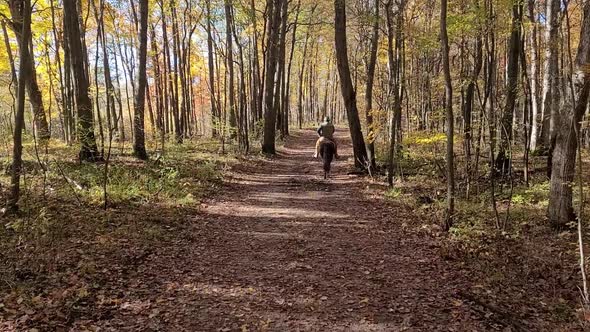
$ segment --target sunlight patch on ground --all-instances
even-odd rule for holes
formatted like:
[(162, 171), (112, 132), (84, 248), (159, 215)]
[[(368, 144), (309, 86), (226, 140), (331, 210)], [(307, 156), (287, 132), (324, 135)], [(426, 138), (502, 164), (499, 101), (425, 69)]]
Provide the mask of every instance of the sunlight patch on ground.
[(321, 223), (315, 222), (293, 221), (285, 222), (277, 222), (276, 225), (279, 226), (290, 226), (313, 227), (319, 227), (342, 228), (353, 228), (364, 229), (368, 228), (369, 221), (361, 220), (357, 220), (353, 222), (325, 222)]
[(203, 295), (211, 295), (230, 298), (250, 296), (256, 296), (260, 295), (260, 291), (253, 287), (230, 286), (208, 283), (191, 283), (181, 284), (176, 282), (172, 282), (166, 285), (166, 290), (169, 292), (183, 291)]
[(294, 239), (298, 239), (303, 237), (301, 235), (283, 232), (232, 232), (232, 234), (241, 235), (243, 235), (265, 239), (274, 238)]
[(270, 192), (265, 194), (261, 194), (248, 198), (248, 200), (262, 202), (278, 203), (285, 202), (286, 204), (290, 204), (294, 202), (300, 202), (304, 203), (307, 201), (310, 203), (319, 201), (323, 201), (327, 204), (323, 207), (328, 208), (331, 201), (340, 200), (347, 197), (344, 195), (330, 193), (329, 196), (323, 189), (325, 188), (320, 188), (320, 190), (312, 191), (298, 192), (296, 195), (291, 193)]
[(239, 176), (233, 175), (231, 179), (233, 183), (248, 185), (271, 185), (275, 186), (286, 185), (294, 185), (298, 182), (310, 182), (314, 180), (318, 181), (320, 175), (311, 173), (310, 171), (309, 175), (301, 176), (303, 175), (287, 174), (276, 174), (271, 176), (265, 175), (260, 175), (250, 174), (246, 176)]
[(343, 330), (354, 332), (387, 332), (406, 331), (410, 328), (406, 327), (395, 327), (389, 324), (377, 323), (372, 323), (364, 321), (359, 322), (351, 324), (351, 325)]
[(350, 215), (326, 211), (320, 211), (303, 208), (295, 208), (291, 207), (287, 208), (275, 207), (266, 207), (254, 206), (246, 204), (240, 204), (236, 205), (232, 204), (233, 206), (223, 206), (208, 208), (209, 212), (219, 215), (237, 217), (248, 217), (272, 219), (309, 219), (307, 218), (332, 220), (337, 219), (350, 219)]

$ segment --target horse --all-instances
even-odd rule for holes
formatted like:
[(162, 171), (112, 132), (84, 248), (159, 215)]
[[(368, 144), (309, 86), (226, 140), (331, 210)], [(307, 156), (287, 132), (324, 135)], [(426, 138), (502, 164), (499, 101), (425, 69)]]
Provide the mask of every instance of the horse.
[(331, 162), (333, 161), (335, 153), (335, 146), (334, 142), (330, 140), (326, 140), (320, 144), (320, 155), (322, 159), (323, 165), (324, 175), (324, 179), (327, 179), (329, 175), (331, 168)]

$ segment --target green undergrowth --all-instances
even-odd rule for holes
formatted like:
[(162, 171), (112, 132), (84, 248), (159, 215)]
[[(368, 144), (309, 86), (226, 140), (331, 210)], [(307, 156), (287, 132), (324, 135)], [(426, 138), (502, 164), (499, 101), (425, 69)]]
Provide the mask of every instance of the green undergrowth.
[[(398, 166), (395, 187), (384, 192), (385, 199), (409, 209), (418, 217), (408, 221), (413, 230), (440, 239), (440, 256), (473, 278), (474, 287), (468, 291), (484, 301), (497, 303), (499, 307), (513, 307), (522, 308), (543, 317), (547, 324), (578, 323), (579, 285), (576, 233), (568, 230), (560, 233), (550, 228), (546, 215), (549, 198), (549, 182), (545, 171), (546, 157), (531, 156), (530, 163), (531, 174), (528, 185), (524, 181), (522, 170), (522, 154), (516, 149), (515, 156), (515, 170), (512, 181), (507, 178), (497, 180), (495, 191), (497, 215), (492, 205), (487, 157), (480, 158), (479, 178), (470, 182), (468, 197), (462, 143), (460, 139), (455, 142), (456, 178), (456, 194), (454, 224), (448, 232), (444, 232), (442, 226), (446, 213), (445, 136), (440, 134), (416, 133), (405, 137), (396, 161)], [(574, 206), (577, 212), (580, 197), (578, 189), (574, 186)], [(384, 155), (387, 146), (377, 146), (382, 163), (386, 163)], [(583, 215), (590, 216), (590, 207), (586, 204)], [(584, 169), (588, 169), (588, 156), (584, 154)], [(486, 156), (488, 152), (484, 148), (479, 155)], [(585, 193), (590, 192), (590, 187), (584, 186)], [(584, 178), (585, 184), (590, 183), (590, 179)], [(545, 291), (549, 288), (554, 289), (551, 293)]]
[[(40, 250), (63, 242), (104, 233), (126, 237), (135, 237), (141, 241), (157, 240), (173, 224), (185, 221), (190, 215), (194, 215), (204, 197), (215, 192), (221, 183), (224, 169), (237, 161), (229, 145), (226, 154), (219, 154), (220, 148), (216, 141), (186, 141), (183, 145), (168, 144), (164, 152), (152, 152), (148, 161), (140, 161), (131, 156), (129, 147), (119, 143), (114, 144), (105, 177), (106, 162), (81, 163), (76, 159), (77, 147), (51, 141), (47, 149), (40, 149), (35, 153), (34, 145), (28, 142), (24, 146), (24, 171), (21, 180), (21, 195), (18, 214), (4, 217), (0, 225), (0, 242), (7, 246), (23, 243), (36, 243)], [(0, 160), (0, 195), (6, 202), (10, 180), (10, 157), (5, 154)], [(106, 210), (105, 205), (105, 178), (106, 184)]]
[[(219, 147), (216, 142), (206, 141), (194, 142), (190, 141), (180, 145), (167, 146), (165, 152), (152, 153), (149, 160), (145, 162), (139, 161), (131, 156), (129, 148), (118, 144), (113, 146), (108, 165), (108, 172), (105, 174), (106, 162), (90, 163), (76, 161), (76, 148), (58, 143), (51, 142), (48, 149), (35, 153), (33, 146), (25, 145), (24, 164), (25, 171), (21, 185), (24, 193), (20, 205), (26, 206), (49, 197), (60, 200), (74, 200), (86, 205), (104, 206), (104, 192), (106, 179), (107, 202), (109, 206), (156, 203), (169, 206), (188, 205), (196, 203), (221, 181), (223, 168), (234, 161), (232, 154), (218, 154)], [(5, 155), (0, 161), (3, 171), (0, 177), (2, 187), (7, 188), (10, 180), (9, 173), (11, 159)]]

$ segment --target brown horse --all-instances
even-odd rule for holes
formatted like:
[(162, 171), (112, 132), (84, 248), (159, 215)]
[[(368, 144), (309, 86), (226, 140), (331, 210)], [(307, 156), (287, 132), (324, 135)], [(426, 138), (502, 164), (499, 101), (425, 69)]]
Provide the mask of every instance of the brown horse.
[(322, 159), (324, 172), (324, 179), (327, 179), (331, 170), (331, 163), (333, 160), (335, 155), (335, 151), (336, 147), (334, 142), (330, 140), (326, 140), (320, 143), (320, 155)]

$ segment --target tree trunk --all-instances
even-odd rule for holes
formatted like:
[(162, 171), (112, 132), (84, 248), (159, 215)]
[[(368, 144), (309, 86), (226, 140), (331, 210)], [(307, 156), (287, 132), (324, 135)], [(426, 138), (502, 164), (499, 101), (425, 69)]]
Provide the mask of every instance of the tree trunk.
[(77, 134), (80, 145), (79, 159), (83, 161), (96, 161), (101, 159), (98, 152), (95, 138), (92, 105), (89, 95), (89, 81), (85, 67), (84, 59), (85, 59), (80, 29), (78, 13), (75, 0), (63, 0), (64, 22), (64, 31), (70, 51), (70, 59), (75, 88), (76, 102), (78, 115)]
[[(17, 93), (17, 102), (15, 118), (15, 123), (13, 141), (13, 154), (12, 158), (10, 191), (6, 209), (7, 213), (13, 213), (18, 211), (18, 203), (20, 196), (20, 178), (22, 167), (22, 132), (24, 128), (25, 94), (25, 80), (27, 80), (27, 76), (31, 75), (30, 69), (31, 57), (28, 47), (21, 47), (19, 51), (20, 59)], [(20, 27), (20, 45), (29, 45), (25, 42), (31, 38), (31, 4), (30, 0), (24, 0), (19, 12), (22, 24)]]
[(206, 28), (207, 36), (208, 63), (209, 79), (210, 105), (211, 111), (211, 115), (212, 137), (216, 138), (218, 135), (217, 128), (219, 119), (219, 115), (216, 106), (215, 81), (215, 77), (213, 43), (213, 38), (211, 28), (211, 0), (206, 0), (207, 18)]
[[(310, 36), (310, 26), (308, 25), (306, 32), (303, 49), (303, 54), (301, 60), (300, 69), (298, 77), (298, 121), (299, 129), (302, 129), (304, 114), (303, 106), (304, 74), (307, 60), (308, 44)], [(309, 24), (311, 24), (312, 17), (316, 7), (312, 7), (312, 8), (309, 20)]]
[(395, 164), (395, 157), (397, 149), (397, 139), (399, 136), (397, 132), (399, 131), (397, 119), (399, 114), (401, 114), (400, 77), (400, 48), (402, 43), (403, 15), (405, 4), (405, 0), (401, 1), (398, 6), (398, 10), (397, 21), (394, 28), (392, 7), (393, 2), (390, 0), (386, 4), (386, 8), (388, 46), (387, 50), (389, 67), (388, 90), (389, 98), (389, 103), (392, 107), (392, 112), (390, 124), (390, 137), (388, 155), (388, 183), (391, 188), (393, 183)]
[(298, 26), (301, 7), (301, 0), (299, 0), (297, 5), (295, 21), (294, 20), (293, 28), (288, 66), (286, 76), (286, 89), (285, 94), (286, 98), (283, 104), (285, 111), (285, 117), (283, 125), (283, 131), (284, 135), (289, 136), (290, 113), (291, 101), (290, 95), (291, 81), (291, 76), (293, 60), (295, 48), (295, 43), (297, 39), (297, 34), (296, 36)]
[(134, 138), (133, 151), (135, 156), (142, 160), (147, 160), (148, 158), (145, 145), (145, 124), (144, 120), (145, 108), (145, 100), (147, 81), (146, 67), (147, 57), (147, 41), (148, 19), (149, 12), (148, 9), (148, 0), (139, 0), (140, 21), (139, 44), (139, 57), (138, 82), (134, 106)]
[(285, 93), (285, 81), (286, 51), (286, 42), (288, 19), (288, 1), (283, 1), (281, 11), (281, 18), (279, 38), (279, 46), (277, 76), (277, 85), (275, 95), (275, 111), (277, 115), (277, 120), (276, 127), (280, 132), (280, 137), (282, 140), (285, 136), (283, 129), (283, 123), (285, 115), (284, 113), (284, 102), (286, 98)]
[(559, 31), (560, 23), (559, 16), (561, 4), (561, 0), (547, 0), (545, 20), (545, 58), (543, 80), (542, 103), (542, 112), (541, 143), (544, 149), (549, 151), (548, 169), (551, 169), (551, 154), (555, 133), (555, 117), (559, 110), (560, 96), (558, 72), (559, 72), (559, 61), (558, 57), (559, 47)]
[(512, 10), (512, 30), (510, 38), (508, 53), (507, 83), (506, 86), (506, 102), (500, 126), (500, 137), (501, 139), (498, 152), (495, 163), (496, 172), (507, 173), (511, 165), (511, 160), (512, 156), (508, 155), (513, 136), (513, 123), (514, 113), (518, 91), (519, 63), (521, 40), (522, 12), (522, 3), (514, 3)]
[(375, 133), (373, 115), (373, 89), (375, 74), (379, 36), (379, 11), (380, 1), (375, 0), (375, 14), (372, 19), (374, 20), (371, 41), (371, 46), (369, 59), (367, 67), (367, 77), (365, 97), (366, 117), (368, 132), (367, 155), (371, 169), (372, 170), (376, 170), (375, 151), (375, 147), (374, 143), (375, 137)]
[(275, 81), (278, 58), (278, 50), (281, 13), (282, 2), (287, 0), (269, 0), (272, 14), (269, 19), (267, 37), (267, 52), (265, 69), (264, 102), (265, 106), (264, 113), (264, 134), (262, 148), (263, 153), (272, 154), (276, 153), (275, 145), (276, 131), (276, 111), (274, 105), (276, 96), (274, 96), (276, 80)]
[(177, 143), (182, 143), (185, 135), (181, 120), (181, 110), (179, 105), (180, 101), (179, 88), (179, 77), (180, 47), (179, 32), (177, 14), (177, 4), (174, 0), (170, 0), (170, 7), (172, 22), (173, 59), (174, 69), (172, 85), (173, 97), (174, 100), (173, 105), (173, 118), (175, 129), (175, 135)]
[(572, 201), (573, 196), (572, 187), (574, 181), (576, 157), (581, 121), (588, 105), (590, 90), (590, 74), (587, 69), (590, 64), (590, 2), (584, 2), (584, 14), (573, 75), (574, 95), (569, 97), (565, 106), (559, 113), (559, 121), (555, 124), (556, 136), (551, 176), (548, 215), (551, 225), (557, 229), (562, 229), (575, 218)]
[(443, 69), (445, 84), (445, 105), (447, 128), (447, 151), (446, 155), (447, 163), (447, 207), (445, 225), (447, 231), (452, 225), (454, 212), (455, 186), (454, 152), (453, 150), (454, 128), (453, 105), (453, 95), (449, 59), (449, 49), (447, 29), (447, 0), (442, 0), (441, 3), (440, 29)]
[[(249, 152), (248, 122), (247, 113), (247, 86), (245, 70), (245, 65), (243, 47), (239, 39), (234, 20), (232, 19), (232, 24), (233, 36), (238, 50), (239, 60), (239, 76), (240, 80), (239, 89), (239, 105), (237, 114), (238, 116), (238, 132), (239, 146), (245, 153)], [(232, 10), (232, 17), (234, 14)]]
[(230, 0), (225, 0), (224, 9), (225, 7), (226, 29), (226, 66), (228, 78), (228, 87), (227, 85), (228, 93), (230, 138), (235, 140), (236, 136), (236, 129), (237, 123), (236, 119), (235, 98), (235, 90), (234, 83), (235, 79), (234, 72), (234, 68), (232, 34), (233, 36), (232, 29), (233, 25), (232, 21), (231, 10), (232, 5)]
[[(28, 74), (25, 81), (26, 88), (34, 117), (35, 128), (37, 132), (37, 138), (44, 141), (50, 138), (49, 128), (44, 108), (42, 94), (38, 84), (36, 70), (33, 57), (35, 56), (29, 50), (29, 56), (24, 61), (23, 68), (26, 66)], [(10, 0), (9, 5), (12, 18), (12, 22), (11, 27), (16, 35), (19, 48), (29, 48), (32, 42), (32, 36), (30, 33), (27, 40), (21, 38), (23, 26), (19, 23), (23, 22), (23, 14), (24, 6), (21, 6), (22, 1), (14, 0)]]
[(473, 132), (472, 123), (474, 101), (476, 84), (482, 68), (483, 62), (482, 41), (480, 37), (476, 37), (474, 63), (473, 71), (469, 80), (465, 95), (464, 114), (463, 113), (464, 123), (464, 128), (463, 128), (465, 152), (467, 176), (468, 182), (470, 181), (471, 167), (471, 156)]
[(104, 4), (103, 0), (99, 0), (99, 6), (97, 7), (94, 1), (91, 1), (98, 27), (98, 38), (102, 46), (102, 58), (106, 91), (107, 111), (108, 129), (110, 134), (109, 137), (114, 133), (115, 137), (118, 137), (118, 124), (115, 103), (115, 90), (112, 82), (108, 52), (107, 41), (104, 26)]
[(346, 13), (345, 0), (334, 0), (335, 14), (335, 44), (337, 64), (340, 80), (341, 91), (346, 110), (353, 147), (355, 166), (360, 169), (366, 166), (367, 158), (367, 153), (357, 108), (356, 97), (356, 92), (354, 90), (349, 67), (346, 35)]
[(538, 25), (536, 20), (537, 14), (535, 10), (535, 0), (529, 0), (528, 4), (529, 6), (529, 19), (532, 25), (532, 32), (530, 36), (530, 44), (532, 48), (530, 85), (531, 89), (532, 106), (531, 110), (530, 139), (530, 150), (534, 151), (537, 147), (539, 128), (539, 111), (540, 107), (538, 89), (540, 73), (540, 68), (539, 64), (540, 60), (538, 34)]
[(262, 111), (261, 99), (262, 93), (261, 88), (260, 65), (259, 61), (258, 44), (258, 35), (256, 13), (255, 0), (250, 1), (251, 18), (251, 22), (254, 30), (252, 36), (253, 34), (253, 45), (252, 49), (253, 59), (252, 78), (253, 76), (252, 85), (251, 98), (252, 110), (253, 116), (256, 121), (261, 120), (263, 116)]

